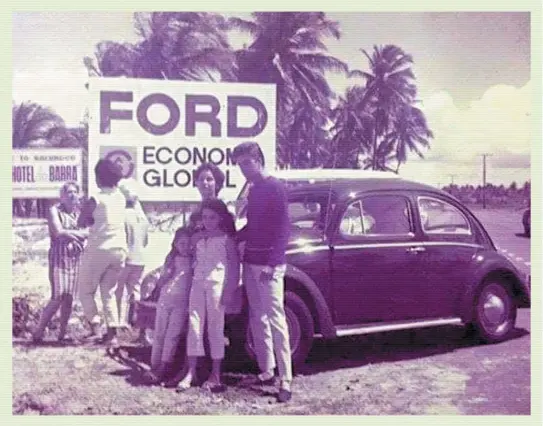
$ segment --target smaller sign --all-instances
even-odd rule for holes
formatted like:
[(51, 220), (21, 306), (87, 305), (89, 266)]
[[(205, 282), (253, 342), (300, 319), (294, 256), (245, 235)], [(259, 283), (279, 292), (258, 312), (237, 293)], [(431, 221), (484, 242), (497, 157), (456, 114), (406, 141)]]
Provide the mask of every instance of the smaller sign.
[(42, 148), (38, 149), (12, 149), (12, 198), (58, 198), (61, 187), (65, 182), (72, 181), (77, 183), (82, 188), (82, 150), (71, 148)]

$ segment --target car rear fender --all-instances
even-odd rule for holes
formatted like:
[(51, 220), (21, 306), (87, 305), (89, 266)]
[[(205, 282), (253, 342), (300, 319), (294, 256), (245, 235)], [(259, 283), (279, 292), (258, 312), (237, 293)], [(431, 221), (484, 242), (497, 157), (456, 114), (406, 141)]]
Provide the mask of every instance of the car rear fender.
[(325, 338), (333, 338), (337, 336), (331, 315), (330, 310), (322, 293), (312, 279), (306, 273), (292, 265), (287, 265), (285, 276), (285, 289), (292, 291), (299, 295), (308, 306), (312, 314), (316, 328), (316, 332), (321, 334)]
[(464, 323), (470, 323), (473, 319), (474, 310), (473, 308), (479, 292), (483, 284), (486, 280), (495, 278), (508, 283), (520, 307), (529, 306), (530, 300), (530, 293), (528, 284), (525, 279), (520, 276), (520, 273), (513, 264), (502, 258), (498, 255), (488, 255), (477, 264), (471, 276), (472, 278), (467, 287), (462, 300), (462, 308), (461, 317)]

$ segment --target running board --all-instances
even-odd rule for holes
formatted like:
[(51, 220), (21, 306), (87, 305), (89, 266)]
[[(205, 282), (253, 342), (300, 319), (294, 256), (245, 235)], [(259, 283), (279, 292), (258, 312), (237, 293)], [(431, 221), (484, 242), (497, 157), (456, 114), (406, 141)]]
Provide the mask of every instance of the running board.
[(438, 318), (436, 319), (429, 319), (405, 321), (384, 322), (378, 323), (373, 323), (359, 324), (351, 326), (336, 326), (336, 335), (337, 337), (385, 332), (390, 331), (421, 328), (446, 325), (457, 325), (462, 324), (462, 320), (459, 318)]

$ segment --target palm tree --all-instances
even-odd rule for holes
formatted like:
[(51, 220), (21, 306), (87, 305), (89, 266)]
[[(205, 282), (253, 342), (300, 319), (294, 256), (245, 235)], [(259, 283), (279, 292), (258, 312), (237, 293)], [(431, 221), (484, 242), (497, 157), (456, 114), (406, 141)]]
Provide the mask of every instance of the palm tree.
[(329, 166), (333, 168), (360, 168), (359, 160), (362, 155), (366, 154), (370, 151), (374, 125), (374, 117), (364, 109), (364, 105), (360, 102), (364, 98), (365, 88), (358, 86), (352, 86), (347, 89), (344, 97), (340, 97), (339, 102), (332, 112), (332, 119), (335, 125), (331, 128), (333, 149), (332, 156), (333, 158)]
[(137, 45), (130, 43), (119, 43), (111, 41), (102, 41), (97, 44), (95, 54), (96, 61), (92, 58), (88, 56), (84, 57), (84, 63), (90, 76), (113, 77), (125, 76), (128, 77), (136, 77), (135, 72), (136, 65), (140, 59), (142, 53)]
[(106, 41), (97, 44), (95, 54), (97, 63), (90, 57), (85, 57), (84, 62), (91, 75), (162, 79), (189, 80), (217, 80), (230, 81), (235, 79), (235, 60), (234, 53), (228, 43), (226, 34), (227, 24), (225, 19), (220, 15), (212, 13), (160, 12), (134, 14), (135, 30), (141, 39), (137, 44)]
[(255, 83), (273, 83), (277, 86), (278, 114), (277, 122), (278, 144), (278, 158), (280, 165), (289, 165), (290, 158), (283, 155), (290, 151), (284, 147), (289, 143), (290, 128), (294, 125), (294, 112), (302, 104), (308, 105), (307, 112), (311, 114), (306, 121), (320, 122), (318, 114), (327, 114), (334, 94), (325, 77), (325, 72), (348, 72), (346, 64), (326, 53), (327, 49), (322, 39), (328, 37), (340, 38), (339, 23), (326, 19), (325, 12), (256, 12), (252, 14), (253, 21), (249, 21), (238, 18), (229, 18), (230, 27), (249, 33), (253, 38), (253, 43), (236, 52), (239, 70), (238, 75), (239, 81)]
[[(363, 76), (366, 81), (365, 91), (361, 101), (364, 110), (370, 110), (375, 120), (371, 152), (373, 156), (371, 163), (371, 169), (378, 169), (378, 164), (381, 160), (376, 155), (383, 151), (378, 148), (380, 138), (388, 139), (387, 135), (391, 129), (391, 125), (395, 117), (405, 112), (404, 107), (411, 104), (415, 101), (416, 93), (415, 78), (411, 68), (413, 61), (412, 57), (395, 45), (387, 45), (383, 47), (374, 46), (372, 55), (361, 49), (369, 61), (370, 68), (369, 72), (355, 70), (350, 73), (351, 76)], [(402, 156), (405, 151), (404, 146), (398, 152)], [(389, 145), (388, 141), (385, 145)]]
[(282, 158), (286, 159), (286, 163), (292, 168), (312, 168), (324, 166), (330, 156), (330, 144), (329, 133), (325, 128), (328, 121), (328, 114), (325, 114), (320, 111), (314, 111), (306, 102), (301, 102), (294, 108), (292, 124), (289, 129), (288, 136), (289, 144), (284, 144), (279, 147)]
[(51, 146), (49, 135), (56, 130), (64, 128), (65, 126), (64, 120), (50, 108), (31, 102), (23, 102), (22, 104), (12, 104), (12, 148), (16, 149), (41, 146)]
[(393, 120), (392, 130), (388, 136), (395, 144), (395, 158), (397, 165), (395, 172), (398, 173), (401, 164), (407, 161), (408, 150), (414, 152), (421, 158), (425, 158), (419, 147), (429, 148), (430, 144), (429, 139), (433, 138), (433, 133), (428, 127), (426, 119), (423, 112), (419, 109), (409, 104), (404, 104), (397, 112)]
[(369, 156), (364, 157), (366, 158), (359, 157), (359, 165), (362, 169), (367, 170), (391, 171), (397, 173), (397, 168), (396, 170), (391, 167), (392, 162), (396, 161), (395, 142), (393, 138), (386, 138), (381, 140), (380, 140), (377, 146), (371, 145), (370, 146)]

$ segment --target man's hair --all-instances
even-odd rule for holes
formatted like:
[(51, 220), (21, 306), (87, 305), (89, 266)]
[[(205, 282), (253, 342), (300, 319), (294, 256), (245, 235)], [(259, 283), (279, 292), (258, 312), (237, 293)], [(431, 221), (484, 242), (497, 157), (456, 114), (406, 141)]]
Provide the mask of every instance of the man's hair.
[(254, 159), (260, 162), (264, 167), (265, 161), (263, 153), (258, 143), (250, 141), (244, 142), (237, 145), (234, 149), (232, 155), (233, 158), (236, 163), (238, 158), (243, 155), (249, 155)]
[(112, 188), (118, 185), (122, 178), (122, 171), (118, 165), (109, 160), (105, 159), (100, 159), (97, 163), (94, 170), (97, 178), (102, 186)]
[(215, 195), (218, 195), (224, 185), (225, 179), (225, 175), (221, 169), (216, 165), (210, 162), (204, 162), (195, 170), (194, 175), (194, 180), (197, 181), (201, 173), (206, 171), (210, 171), (214, 177), (215, 183)]

